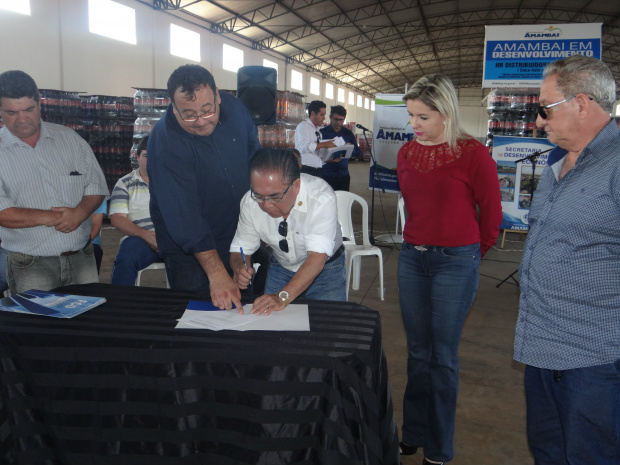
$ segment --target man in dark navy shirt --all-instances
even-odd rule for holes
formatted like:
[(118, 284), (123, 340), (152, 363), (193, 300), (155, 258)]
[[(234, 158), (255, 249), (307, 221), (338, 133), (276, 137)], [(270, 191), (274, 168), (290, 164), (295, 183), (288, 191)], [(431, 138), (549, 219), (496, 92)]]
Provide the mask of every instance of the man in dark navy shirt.
[(158, 247), (165, 264), (170, 286), (175, 289), (194, 291), (210, 294), (212, 302), (219, 307), (229, 309), (234, 305), (240, 308), (240, 290), (232, 279), (229, 265), (229, 247), (236, 230), (240, 200), (249, 189), (248, 164), (259, 146), (256, 129), (249, 113), (240, 101), (228, 94), (219, 92), (211, 74), (200, 65), (184, 65), (175, 70), (169, 78), (167, 87), (171, 102), (165, 115), (152, 130), (148, 144), (151, 217), (155, 227)]
[[(361, 152), (356, 142), (356, 138), (353, 132), (343, 126), (347, 115), (346, 109), (342, 105), (331, 106), (330, 119), (330, 124), (326, 127), (321, 129), (322, 138), (327, 140), (341, 137), (346, 143), (354, 145), (354, 148), (351, 157), (358, 158)], [(349, 158), (340, 158), (335, 160), (327, 160), (322, 169), (321, 176), (334, 190), (340, 190), (349, 191), (350, 181), (350, 176), (348, 168)]]

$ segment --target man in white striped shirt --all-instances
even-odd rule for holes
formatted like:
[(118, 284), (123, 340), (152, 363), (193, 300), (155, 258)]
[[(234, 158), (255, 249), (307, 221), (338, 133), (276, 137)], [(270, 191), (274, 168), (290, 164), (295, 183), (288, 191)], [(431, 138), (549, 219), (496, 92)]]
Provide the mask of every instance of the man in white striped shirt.
[(23, 71), (8, 71), (0, 74), (0, 113), (4, 127), (0, 129), (0, 235), (3, 247), (8, 251), (7, 270), (10, 293), (17, 293), (32, 289), (49, 290), (62, 285), (98, 282), (93, 246), (90, 242), (91, 214), (101, 203), (108, 192), (104, 176), (89, 145), (73, 131), (63, 126), (43, 122), (40, 117), (39, 91), (33, 79)]

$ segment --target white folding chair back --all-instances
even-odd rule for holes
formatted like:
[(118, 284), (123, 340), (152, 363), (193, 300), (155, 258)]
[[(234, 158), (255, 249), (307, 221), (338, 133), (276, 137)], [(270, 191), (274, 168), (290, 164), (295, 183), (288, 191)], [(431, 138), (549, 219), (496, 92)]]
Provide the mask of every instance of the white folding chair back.
[[(140, 286), (141, 276), (144, 271), (159, 270), (164, 270), (164, 274), (166, 272), (165, 268), (165, 264), (162, 262), (156, 262), (143, 269), (138, 271), (137, 277), (135, 282), (135, 286)], [(166, 287), (170, 289), (169, 281), (168, 283), (167, 273), (165, 274), (166, 278)]]
[(404, 198), (400, 195), (398, 202), (398, 208), (399, 212), (400, 220), (402, 227), (401, 231), (403, 232), (403, 236), (402, 240), (404, 241), (404, 232), (406, 217), (404, 202)]
[[(383, 264), (382, 253), (380, 248), (370, 244), (368, 228), (368, 204), (363, 198), (356, 194), (345, 191), (336, 191), (338, 210), (338, 217), (343, 233), (345, 249), (346, 273), (346, 295), (347, 301), (351, 282), (351, 277), (353, 274), (353, 289), (358, 291), (360, 283), (361, 259), (362, 256), (376, 256), (378, 260), (380, 283), (379, 291), (381, 300), (384, 300)], [(362, 209), (362, 227), (361, 244), (356, 244), (355, 233), (352, 218), (352, 208), (355, 203), (360, 204)]]

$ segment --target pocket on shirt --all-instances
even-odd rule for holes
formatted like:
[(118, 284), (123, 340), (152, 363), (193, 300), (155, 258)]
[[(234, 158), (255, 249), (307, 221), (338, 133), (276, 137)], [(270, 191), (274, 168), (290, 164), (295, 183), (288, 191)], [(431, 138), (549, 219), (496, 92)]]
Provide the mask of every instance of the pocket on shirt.
[(84, 191), (86, 179), (86, 175), (66, 175), (60, 177), (55, 184), (55, 188), (59, 197), (59, 201), (63, 203), (55, 206), (75, 207), (80, 203), (84, 195)]

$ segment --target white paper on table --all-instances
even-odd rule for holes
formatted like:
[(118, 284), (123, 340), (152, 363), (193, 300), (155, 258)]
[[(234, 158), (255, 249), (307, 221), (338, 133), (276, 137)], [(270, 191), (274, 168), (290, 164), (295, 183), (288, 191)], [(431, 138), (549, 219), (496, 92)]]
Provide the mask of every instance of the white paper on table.
[(227, 329), (241, 331), (257, 330), (262, 331), (310, 331), (308, 305), (292, 304), (281, 311), (271, 313), (268, 317), (255, 315), (248, 312), (252, 309), (252, 304), (248, 304), (244, 307), (244, 315), (239, 314), (236, 310), (226, 311), (205, 311), (186, 310), (176, 326), (177, 329), (207, 329), (217, 331)]

